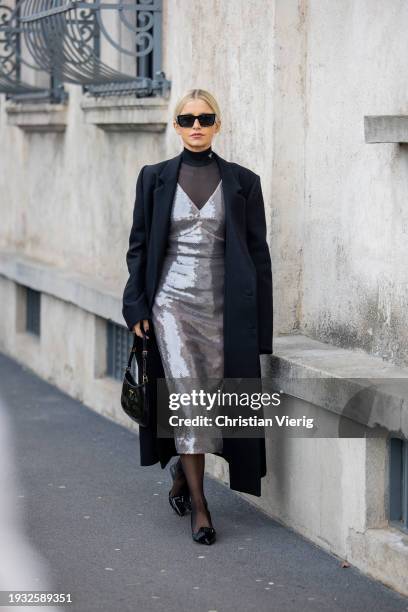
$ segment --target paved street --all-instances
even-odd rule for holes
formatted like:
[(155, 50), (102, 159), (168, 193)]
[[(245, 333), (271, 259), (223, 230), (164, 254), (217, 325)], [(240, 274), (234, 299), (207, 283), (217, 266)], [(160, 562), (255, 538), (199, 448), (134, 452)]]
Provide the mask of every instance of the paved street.
[(383, 612), (408, 610), (408, 600), (351, 568), (343, 569), (339, 559), (323, 551), (273, 520), (223, 485), (207, 477), (206, 493), (219, 538), (212, 547), (199, 546), (190, 539), (190, 517), (177, 517), (170, 508), (167, 498), (170, 482), (169, 469), (162, 470), (159, 465), (140, 468), (138, 438), (134, 433), (104, 418), (37, 377), (14, 361), (0, 354), (0, 391), (10, 427), (14, 466), (18, 484), (9, 502), (22, 510), (26, 535), (32, 546), (42, 556), (52, 591), (72, 592), (73, 604), (66, 608), (76, 612), (101, 611), (107, 612), (150, 611), (183, 612), (272, 612), (364, 611), (373, 609)]

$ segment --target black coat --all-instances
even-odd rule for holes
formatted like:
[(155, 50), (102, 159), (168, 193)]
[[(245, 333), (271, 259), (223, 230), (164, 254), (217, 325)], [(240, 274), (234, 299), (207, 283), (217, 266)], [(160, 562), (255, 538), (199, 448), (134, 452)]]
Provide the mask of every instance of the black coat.
[[(224, 159), (212, 151), (219, 166), (225, 205), (225, 274), (224, 299), (224, 378), (260, 378), (261, 372), (259, 354), (272, 354), (273, 311), (271, 258), (266, 238), (266, 221), (260, 177), (250, 169)], [(156, 377), (164, 378), (164, 372), (154, 333), (151, 311), (166, 249), (172, 203), (175, 193), (182, 156), (180, 152), (176, 157), (142, 168), (137, 180), (133, 219), (126, 258), (129, 276), (123, 295), (123, 316), (130, 332), (140, 319), (149, 319), (149, 338), (148, 373), (151, 402), (151, 423), (149, 427), (139, 429), (141, 465), (151, 465), (160, 461), (161, 467), (165, 467), (173, 455), (178, 455), (172, 438), (158, 438), (156, 434)], [(265, 442), (263, 438), (230, 438), (224, 437), (222, 456), (229, 462), (230, 488), (261, 496), (261, 479), (266, 473)], [(140, 349), (136, 356), (140, 367)], [(140, 348), (142, 340), (138, 338)]]

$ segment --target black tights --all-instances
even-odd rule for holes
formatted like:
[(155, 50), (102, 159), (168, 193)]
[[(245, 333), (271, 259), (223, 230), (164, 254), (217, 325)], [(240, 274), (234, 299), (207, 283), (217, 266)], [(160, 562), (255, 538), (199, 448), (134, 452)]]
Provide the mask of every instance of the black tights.
[(212, 526), (206, 510), (206, 501), (204, 493), (204, 478), (205, 454), (181, 454), (176, 464), (177, 469), (176, 476), (172, 489), (172, 495), (178, 495), (183, 488), (187, 483), (191, 497), (191, 501), (193, 513), (193, 530), (197, 531), (199, 527)]

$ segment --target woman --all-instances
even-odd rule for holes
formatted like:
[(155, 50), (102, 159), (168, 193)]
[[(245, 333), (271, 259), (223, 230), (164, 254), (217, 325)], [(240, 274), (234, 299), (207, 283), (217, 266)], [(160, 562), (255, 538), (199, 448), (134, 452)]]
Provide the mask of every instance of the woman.
[[(133, 220), (126, 259), (130, 275), (123, 294), (123, 315), (129, 329), (139, 338), (139, 348), (145, 332), (149, 339), (148, 373), (151, 411), (149, 427), (140, 428), (141, 465), (151, 465), (159, 461), (164, 469), (172, 456), (179, 455), (177, 463), (172, 466), (173, 486), (169, 494), (170, 505), (182, 516), (191, 507), (192, 538), (198, 543), (213, 544), (216, 536), (203, 488), (205, 452), (212, 452), (229, 462), (230, 488), (260, 496), (261, 492), (260, 480), (266, 473), (264, 437), (243, 439), (224, 437), (215, 429), (210, 435), (203, 430), (175, 428), (173, 439), (157, 437), (157, 378), (164, 378), (179, 390), (182, 380), (219, 381), (226, 377), (259, 379), (261, 375), (259, 354), (272, 354), (273, 306), (271, 260), (267, 243), (264, 205), (259, 175), (241, 165), (227, 161), (212, 150), (212, 140), (221, 127), (220, 110), (214, 97), (206, 90), (192, 89), (176, 104), (173, 125), (184, 144), (183, 151), (172, 159), (143, 167), (137, 181)], [(140, 349), (136, 355), (140, 367)]]

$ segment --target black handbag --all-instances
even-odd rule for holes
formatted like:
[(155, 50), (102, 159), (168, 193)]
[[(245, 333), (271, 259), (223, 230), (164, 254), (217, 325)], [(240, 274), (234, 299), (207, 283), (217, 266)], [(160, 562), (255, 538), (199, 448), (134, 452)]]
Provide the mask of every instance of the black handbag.
[[(147, 427), (149, 423), (149, 405), (148, 388), (147, 365), (147, 356), (148, 352), (147, 347), (147, 338), (146, 334), (142, 329), (143, 337), (142, 362), (142, 382), (137, 383), (134, 378), (131, 372), (131, 368), (132, 360), (136, 352), (137, 338), (136, 333), (134, 339), (133, 346), (131, 350), (123, 381), (121, 396), (121, 405), (125, 413), (133, 420), (143, 427)], [(140, 381), (140, 369), (138, 366), (139, 379)]]

